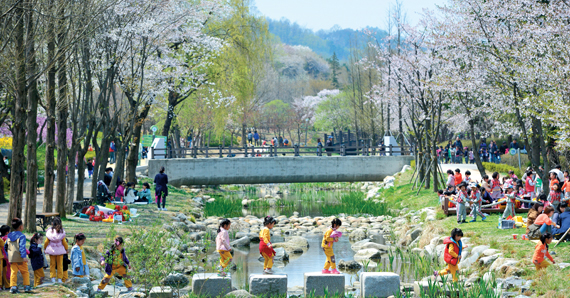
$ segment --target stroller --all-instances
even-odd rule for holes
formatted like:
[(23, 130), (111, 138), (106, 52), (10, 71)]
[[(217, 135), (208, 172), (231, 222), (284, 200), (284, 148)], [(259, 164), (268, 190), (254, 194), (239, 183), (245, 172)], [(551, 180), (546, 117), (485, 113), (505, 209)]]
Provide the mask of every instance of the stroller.
[(96, 203), (99, 205), (105, 205), (105, 203), (111, 203), (112, 201), (112, 197), (108, 189), (108, 188), (102, 180), (97, 181), (97, 194)]

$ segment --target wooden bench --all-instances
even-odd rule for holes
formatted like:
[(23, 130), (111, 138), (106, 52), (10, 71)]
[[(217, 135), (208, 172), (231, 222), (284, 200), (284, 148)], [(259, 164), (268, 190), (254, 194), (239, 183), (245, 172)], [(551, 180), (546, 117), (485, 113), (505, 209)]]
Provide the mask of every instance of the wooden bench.
[(73, 204), (73, 211), (74, 213), (78, 213), (81, 212), (84, 207), (86, 207), (91, 206), (94, 201), (94, 198), (90, 197), (85, 197), (84, 196), (83, 201), (74, 201)]
[(51, 222), (53, 218), (54, 217), (59, 216), (59, 213), (37, 213), (36, 216), (36, 224), (40, 226), (45, 233), (46, 228)]

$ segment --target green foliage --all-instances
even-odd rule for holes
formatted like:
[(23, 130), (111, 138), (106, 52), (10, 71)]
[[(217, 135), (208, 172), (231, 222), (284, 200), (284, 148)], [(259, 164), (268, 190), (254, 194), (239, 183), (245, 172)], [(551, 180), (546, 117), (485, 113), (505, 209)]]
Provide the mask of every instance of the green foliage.
[(339, 129), (345, 131), (351, 127), (351, 120), (353, 117), (353, 106), (349, 98), (344, 91), (339, 94), (328, 98), (318, 104), (315, 112), (316, 120), (314, 125), (317, 130), (327, 131), (331, 131), (334, 129)]
[(322, 214), (325, 216), (337, 215), (343, 213), (349, 215), (371, 215), (373, 216), (390, 215), (388, 205), (384, 203), (377, 203), (372, 200), (364, 200), (366, 195), (361, 192), (350, 192), (350, 193), (342, 195), (339, 204), (328, 205), (322, 204), (321, 209)]
[(515, 175), (521, 179), (522, 175), (521, 171), (517, 168), (504, 164), (499, 164), (483, 162), (483, 165), (488, 173), (487, 173), (490, 177), (493, 172), (506, 173), (507, 173), (511, 170), (514, 171)]

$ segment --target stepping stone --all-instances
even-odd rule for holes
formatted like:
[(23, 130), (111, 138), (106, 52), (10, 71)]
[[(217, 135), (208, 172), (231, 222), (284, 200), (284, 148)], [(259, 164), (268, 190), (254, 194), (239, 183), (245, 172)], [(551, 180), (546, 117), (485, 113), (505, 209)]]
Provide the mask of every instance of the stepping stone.
[(305, 287), (304, 292), (304, 296), (308, 297), (313, 294), (316, 296), (325, 296), (325, 289), (327, 289), (328, 296), (336, 296), (340, 294), (344, 296), (345, 286), (345, 276), (342, 274), (323, 274), (320, 272), (314, 272), (310, 273), (304, 273), (304, 283)]
[(360, 275), (361, 288), (360, 291), (362, 297), (376, 297), (385, 298), (391, 296), (397, 296), (400, 292), (400, 278), (397, 274), (388, 272), (365, 272)]
[(231, 279), (229, 276), (223, 277), (220, 276), (216, 273), (198, 273), (193, 276), (192, 283), (192, 292), (198, 296), (211, 297), (218, 297), (223, 296), (232, 291)]
[(250, 294), (258, 296), (278, 296), (287, 294), (287, 275), (272, 275), (252, 274), (249, 278), (249, 288)]

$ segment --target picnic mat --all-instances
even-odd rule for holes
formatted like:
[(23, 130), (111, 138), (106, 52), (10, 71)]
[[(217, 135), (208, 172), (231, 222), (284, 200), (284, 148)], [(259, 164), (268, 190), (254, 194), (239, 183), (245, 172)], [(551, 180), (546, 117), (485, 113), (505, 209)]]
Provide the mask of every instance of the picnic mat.
[[(530, 241), (535, 243), (538, 244), (540, 240), (530, 240)], [(555, 244), (559, 242), (559, 240), (554, 240), (553, 238), (552, 243), (554, 243)]]

